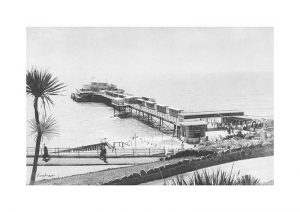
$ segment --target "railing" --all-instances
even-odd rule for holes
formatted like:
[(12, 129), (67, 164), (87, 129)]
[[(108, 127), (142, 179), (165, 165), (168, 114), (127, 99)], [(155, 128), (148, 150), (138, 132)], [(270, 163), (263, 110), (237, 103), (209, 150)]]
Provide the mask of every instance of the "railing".
[[(115, 158), (122, 157), (126, 158), (127, 157), (164, 157), (165, 155), (166, 150), (164, 149), (150, 148), (117, 148), (112, 150), (108, 149), (107, 150), (107, 157)], [(70, 148), (48, 148), (48, 152), (51, 157), (64, 158), (95, 158), (99, 157), (100, 151), (98, 150), (82, 151), (84, 150), (74, 150), (70, 151), (69, 152)], [(26, 150), (26, 157), (34, 157), (35, 151), (35, 147), (27, 147)], [(39, 155), (41, 157), (42, 157), (44, 153), (43, 148), (40, 148)]]
[(163, 113), (159, 112), (158, 111), (154, 109), (150, 109), (146, 107), (135, 104), (130, 104), (132, 108), (139, 110), (143, 112), (151, 114), (156, 116), (160, 118), (162, 118), (169, 122), (172, 122), (177, 123), (178, 119), (177, 117), (174, 117), (168, 114)]

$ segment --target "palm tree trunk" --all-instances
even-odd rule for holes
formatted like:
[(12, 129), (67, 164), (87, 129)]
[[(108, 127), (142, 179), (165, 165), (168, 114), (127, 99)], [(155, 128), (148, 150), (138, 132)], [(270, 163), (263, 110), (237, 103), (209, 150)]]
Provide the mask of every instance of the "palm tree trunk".
[(36, 174), (38, 161), (39, 155), (40, 146), (41, 140), (41, 134), (39, 118), (38, 107), (38, 99), (39, 98), (35, 97), (34, 102), (35, 118), (38, 129), (38, 133), (36, 141), (36, 145), (34, 159), (33, 164), (31, 177), (30, 181), (30, 185), (33, 185), (35, 181)]

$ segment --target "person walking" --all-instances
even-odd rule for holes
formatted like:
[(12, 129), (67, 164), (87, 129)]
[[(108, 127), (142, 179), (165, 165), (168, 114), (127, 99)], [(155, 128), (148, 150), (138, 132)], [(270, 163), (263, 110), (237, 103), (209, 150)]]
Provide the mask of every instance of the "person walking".
[(105, 145), (101, 145), (100, 148), (100, 154), (99, 158), (105, 162), (106, 163), (107, 163), (106, 156), (106, 150)]
[(43, 146), (43, 153), (44, 151), (43, 157), (43, 161), (48, 162), (50, 159), (51, 158), (48, 152), (48, 149), (44, 143)]

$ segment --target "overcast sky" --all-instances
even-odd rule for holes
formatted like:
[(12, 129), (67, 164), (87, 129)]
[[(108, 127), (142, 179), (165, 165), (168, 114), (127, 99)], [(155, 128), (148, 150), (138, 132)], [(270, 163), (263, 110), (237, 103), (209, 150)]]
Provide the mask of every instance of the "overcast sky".
[(165, 76), (187, 74), (204, 74), (234, 72), (248, 72), (273, 71), (273, 28), (268, 28), (27, 28), (27, 68), (33, 66), (47, 69), (69, 83), (83, 81), (89, 81), (93, 77), (100, 81), (116, 79), (126, 76), (130, 77)]

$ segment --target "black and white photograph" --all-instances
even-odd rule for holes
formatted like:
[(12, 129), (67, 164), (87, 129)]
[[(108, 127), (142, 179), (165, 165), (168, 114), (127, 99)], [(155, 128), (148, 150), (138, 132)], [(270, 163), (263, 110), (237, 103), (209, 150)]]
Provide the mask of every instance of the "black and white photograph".
[(36, 212), (128, 212), (196, 212), (200, 211), (263, 212), (299, 211), (298, 196), (300, 174), (299, 167), (299, 114), (300, 102), (298, 97), (300, 72), (299, 53), (300, 45), (299, 8), (297, 0), (280, 1), (276, 0), (184, 0), (110, 0), (58, 0), (28, 1), (13, 0), (0, 2), (1, 110), (1, 138), (0, 211), (11, 212), (25, 211)]
[(27, 123), (26, 154), (26, 184), (31, 185), (202, 185), (273, 185), (274, 136), (273, 45), (273, 27), (268, 27), (27, 27), (26, 103)]

